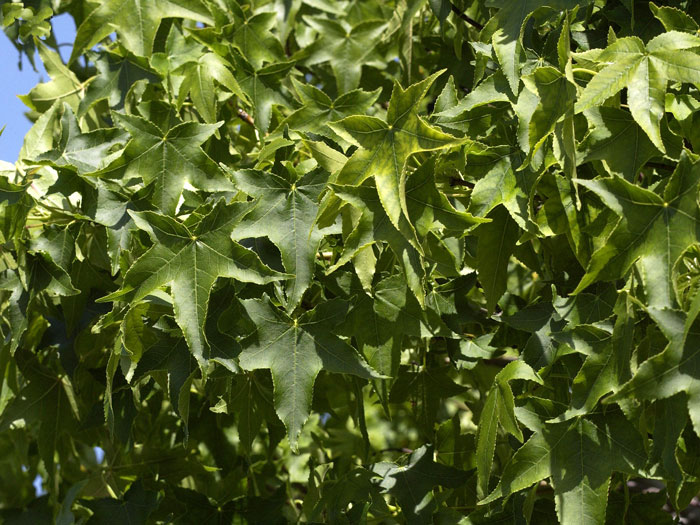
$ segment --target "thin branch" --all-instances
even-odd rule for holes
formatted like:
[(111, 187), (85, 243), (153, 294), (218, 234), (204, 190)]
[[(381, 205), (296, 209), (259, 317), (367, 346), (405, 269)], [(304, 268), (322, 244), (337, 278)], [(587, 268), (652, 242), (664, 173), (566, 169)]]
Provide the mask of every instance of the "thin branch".
[(460, 18), (475, 28), (480, 31), (483, 30), (484, 26), (478, 22), (467, 15), (453, 4), (451, 4), (451, 11), (457, 15)]
[(255, 124), (253, 118), (246, 112), (242, 109), (239, 108), (237, 112), (237, 116), (242, 120), (251, 126), (255, 127)]
[(450, 186), (454, 187), (455, 186), (461, 186), (473, 189), (475, 184), (455, 177), (451, 177), (453, 178), (450, 178)]

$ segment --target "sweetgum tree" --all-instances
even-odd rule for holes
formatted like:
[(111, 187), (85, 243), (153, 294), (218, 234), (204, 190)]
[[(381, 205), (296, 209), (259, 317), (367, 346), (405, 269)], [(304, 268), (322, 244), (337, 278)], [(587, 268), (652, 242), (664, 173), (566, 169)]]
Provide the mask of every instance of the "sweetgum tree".
[[(3, 26), (25, 64), (38, 54), (50, 78), (21, 97), (34, 123), (15, 162), (0, 164), (0, 516), (4, 523), (562, 523), (566, 524), (673, 523), (700, 490), (700, 214), (698, 204), (700, 129), (700, 5), (692, 0), (660, 2), (625, 0), (272, 0), (3, 0)], [(71, 15), (78, 29), (66, 64), (51, 33), (52, 15)], [(640, 480), (657, 480), (655, 492), (639, 491)]]

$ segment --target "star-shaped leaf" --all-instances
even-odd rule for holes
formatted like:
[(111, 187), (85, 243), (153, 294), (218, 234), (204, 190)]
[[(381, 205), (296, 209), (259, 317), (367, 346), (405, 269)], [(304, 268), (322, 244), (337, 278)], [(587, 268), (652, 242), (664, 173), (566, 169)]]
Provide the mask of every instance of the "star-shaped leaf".
[(457, 210), (443, 193), (438, 190), (435, 180), (435, 158), (431, 157), (407, 178), (406, 187), (406, 198), (409, 217), (416, 230), (419, 239), (424, 240), (428, 233), (439, 231), (445, 235), (455, 235), (460, 236), (481, 223), (487, 222), (487, 220), (475, 217), (469, 213)]
[(89, 84), (85, 94), (80, 103), (77, 113), (78, 117), (83, 117), (93, 105), (102, 100), (106, 100), (110, 107), (114, 109), (122, 109), (127, 94), (136, 81), (143, 80), (154, 81), (158, 78), (141, 64), (124, 57), (114, 54), (105, 52), (94, 62), (97, 70), (97, 75)]
[(354, 348), (334, 334), (333, 328), (345, 318), (348, 305), (340, 300), (333, 300), (322, 303), (294, 320), (273, 306), (267, 298), (242, 301), (245, 311), (256, 326), (256, 330), (241, 342), (243, 349), (239, 357), (240, 366), (245, 370), (270, 369), (274, 384), (274, 402), (277, 413), (287, 429), (290, 444), (293, 449), (297, 449), (297, 440), (304, 423), (309, 416), (313, 386), (317, 375), (322, 369), (331, 372), (351, 374), (367, 379), (382, 377), (370, 368)]
[(185, 183), (205, 191), (219, 191), (232, 190), (233, 186), (226, 178), (219, 167), (212, 161), (200, 147), (219, 128), (222, 123), (204, 125), (194, 122), (184, 122), (165, 130), (139, 116), (122, 114), (115, 114), (115, 121), (130, 133), (132, 138), (127, 147), (125, 154), (128, 160), (125, 177), (141, 177), (145, 184), (154, 184), (153, 200), (161, 211), (168, 214), (174, 214)]
[(150, 514), (158, 507), (161, 497), (158, 492), (144, 489), (141, 481), (135, 481), (121, 499), (107, 498), (81, 500), (82, 504), (91, 510), (93, 514), (87, 522), (92, 525), (97, 524), (114, 525), (126, 523), (146, 523)]
[(401, 344), (405, 336), (429, 338), (434, 337), (454, 337), (456, 336), (443, 322), (434, 308), (422, 309), (415, 297), (408, 291), (407, 282), (401, 275), (394, 275), (380, 281), (372, 291), (372, 297), (360, 289), (355, 296), (353, 304), (343, 325), (343, 334), (354, 337), (359, 349), (372, 367), (380, 373), (393, 379), (376, 381), (375, 386), (383, 404), (388, 402), (389, 390), (394, 379), (398, 374)]
[(280, 40), (270, 31), (277, 24), (277, 13), (268, 11), (250, 15), (242, 10), (237, 4), (232, 3), (232, 12), (235, 22), (222, 28), (223, 38), (235, 46), (253, 67), (260, 69), (264, 62), (272, 63), (277, 62), (283, 58), (284, 54)]
[(677, 310), (648, 308), (647, 311), (670, 342), (662, 352), (643, 362), (634, 375), (609, 401), (614, 402), (633, 396), (637, 399), (651, 400), (665, 399), (680, 393), (685, 393), (689, 415), (696, 434), (700, 435), (700, 378), (698, 372), (700, 365), (700, 324), (695, 318), (698, 313), (687, 315)]
[(558, 516), (561, 523), (599, 524), (604, 522), (610, 479), (612, 471), (641, 475), (647, 459), (642, 438), (621, 413), (610, 411), (602, 418), (591, 420), (579, 418), (571, 422), (545, 425), (518, 449), (504, 469), (498, 487), (479, 504), (486, 504), (526, 488), (543, 479), (550, 478), (554, 489)]
[(525, 24), (536, 10), (545, 7), (560, 11), (573, 9), (577, 6), (589, 4), (592, 0), (511, 0), (501, 1), (491, 0), (486, 4), (491, 7), (498, 7), (499, 11), (488, 23), (482, 34), (492, 35), (491, 39), (494, 51), (513, 93), (518, 93), (520, 64), (520, 58), (523, 50), (521, 42)]
[(515, 380), (527, 380), (543, 384), (542, 380), (532, 368), (523, 361), (518, 360), (510, 363), (495, 376), (493, 384), (487, 393), (477, 429), (477, 490), (481, 498), (488, 494), (488, 485), (495, 451), (497, 428), (499, 422), (504, 429), (522, 442), (523, 436), (516, 419), (514, 411), (514, 396), (509, 382)]
[(195, 60), (187, 62), (173, 73), (180, 74), (184, 77), (180, 85), (178, 96), (178, 107), (183, 104), (188, 94), (198, 112), (206, 122), (212, 124), (217, 121), (217, 84), (223, 86), (229, 91), (242, 99), (246, 98), (231, 71), (227, 68), (226, 63), (223, 59), (214, 53), (204, 53)]
[(310, 84), (303, 84), (293, 79), (292, 81), (296, 92), (303, 105), (279, 124), (278, 131), (288, 126), (290, 130), (313, 133), (331, 138), (337, 142), (343, 141), (332, 129), (325, 124), (352, 115), (364, 114), (369, 107), (374, 103), (379, 95), (379, 89), (371, 92), (359, 90), (353, 90), (345, 93), (333, 100), (322, 91)]
[(101, 2), (90, 12), (86, 14), (78, 28), (71, 56), (69, 62), (72, 62), (86, 50), (92, 47), (111, 33), (116, 31), (122, 45), (137, 56), (149, 56), (152, 50), (155, 36), (162, 19), (178, 17), (209, 24), (214, 23), (208, 10), (202, 0), (106, 0)]
[(459, 140), (426, 123), (418, 115), (418, 106), (430, 86), (442, 72), (438, 72), (404, 90), (397, 83), (394, 87), (388, 109), (386, 122), (376, 117), (364, 116), (352, 116), (334, 123), (334, 130), (345, 134), (362, 146), (348, 161), (335, 180), (339, 184), (359, 185), (369, 177), (374, 177), (378, 194), (389, 218), (394, 226), (400, 229), (400, 220), (402, 216), (409, 218), (405, 192), (406, 178), (405, 165), (408, 158), (416, 152), (443, 149), (456, 144)]
[(412, 453), (406, 466), (401, 466), (391, 463), (379, 463), (374, 465), (372, 470), (383, 478), (379, 484), (382, 489), (395, 497), (404, 513), (404, 517), (409, 524), (428, 524), (433, 522), (432, 515), (436, 508), (436, 504), (432, 491), (435, 486), (440, 486), (448, 488), (457, 488), (464, 484), (470, 478), (470, 473), (436, 462), (433, 457), (434, 451), (432, 446), (424, 445)]
[(333, 227), (319, 230), (314, 224), (318, 209), (317, 198), (325, 186), (327, 178), (326, 170), (318, 169), (305, 174), (299, 181), (292, 182), (272, 173), (255, 170), (239, 170), (231, 173), (237, 187), (246, 193), (258, 199), (256, 208), (241, 222), (233, 229), (232, 238), (238, 240), (246, 238), (266, 236), (279, 248), (285, 270), (296, 276), (287, 283), (287, 300), (286, 309), (291, 312), (301, 300), (303, 293), (311, 283), (314, 272), (316, 254), (321, 240), (325, 234), (333, 232)]
[(228, 206), (221, 201), (191, 230), (173, 218), (153, 212), (129, 212), (137, 227), (148, 233), (154, 245), (131, 266), (124, 276), (122, 289), (101, 299), (100, 302), (124, 300), (134, 304), (161, 286), (170, 285), (176, 321), (181, 328), (189, 348), (201, 365), (209, 356), (209, 344), (204, 331), (210, 293), (217, 277), (229, 277), (245, 282), (263, 284), (286, 277), (265, 266), (255, 253), (230, 240), (230, 234), (236, 224), (251, 209), (248, 203), (234, 203)]
[(265, 134), (269, 130), (273, 105), (290, 105), (280, 88), (280, 83), (294, 65), (292, 61), (269, 64), (261, 68), (255, 68), (242, 57), (235, 52), (233, 56), (237, 74), (237, 79), (242, 90), (253, 104), (255, 120), (255, 126)]
[(532, 220), (532, 200), (534, 196), (539, 174), (528, 167), (518, 169), (521, 163), (520, 155), (512, 152), (512, 147), (485, 147), (478, 144), (467, 152), (467, 164), (472, 175), (478, 179), (472, 191), (470, 202), (469, 211), (477, 217), (486, 217), (497, 205), (502, 204), (508, 210), (511, 216), (522, 229), (528, 230), (534, 227)]
[(15, 353), (15, 360), (25, 379), (23, 387), (4, 409), (0, 417), (0, 431), (4, 432), (14, 423), (22, 420), (37, 432), (38, 451), (45, 464), (50, 477), (54, 479), (56, 467), (54, 457), (59, 448), (65, 444), (64, 437), (72, 433), (81, 418), (70, 378), (65, 375), (58, 376), (55, 372), (39, 363), (35, 356), (26, 350)]
[(576, 104), (576, 111), (580, 112), (594, 105), (600, 105), (606, 100), (620, 91), (623, 87), (627, 87), (627, 100), (631, 114), (653, 143), (660, 150), (665, 153), (665, 146), (661, 136), (660, 122), (665, 113), (665, 94), (668, 81), (688, 83), (700, 83), (700, 56), (689, 49), (700, 47), (700, 37), (686, 33), (672, 31), (656, 36), (645, 45), (638, 37), (620, 38), (610, 45), (598, 56), (597, 61), (601, 63), (608, 63), (587, 85)]
[(62, 167), (73, 167), (81, 175), (97, 171), (105, 168), (112, 162), (121, 156), (128, 140), (128, 136), (125, 131), (114, 129), (99, 129), (83, 134), (69, 105), (65, 105), (63, 115), (61, 119), (61, 134), (56, 148), (34, 157), (39, 161)]
[[(603, 162), (605, 167), (610, 173), (619, 175), (631, 182), (635, 180), (641, 169), (650, 159), (659, 155), (659, 151), (635, 121), (630, 113), (621, 109), (605, 106), (586, 110), (585, 115), (591, 129), (580, 144), (577, 159), (578, 164), (599, 160)], [(667, 140), (667, 150), (673, 149), (673, 145)]]
[(382, 20), (365, 20), (354, 26), (343, 20), (334, 20), (318, 17), (304, 17), (306, 22), (319, 33), (320, 39), (315, 43), (307, 62), (308, 66), (323, 62), (330, 62), (336, 81), (338, 93), (344, 93), (358, 87), (361, 76), (362, 66), (368, 56), (379, 42), (386, 27), (386, 23)]
[[(366, 184), (361, 186), (348, 186), (332, 185), (333, 190), (338, 197), (351, 204), (362, 212), (353, 230), (348, 234), (344, 241), (344, 249), (342, 255), (334, 265), (328, 269), (329, 273), (350, 261), (363, 249), (379, 241), (387, 242), (396, 256), (399, 264), (403, 269), (407, 284), (422, 306), (425, 300), (424, 281), (425, 272), (420, 254), (417, 250), (406, 238), (410, 233), (402, 234), (400, 230), (394, 227), (382, 207), (376, 188)], [(400, 229), (405, 232), (410, 232), (410, 225), (402, 214), (399, 218)]]
[(593, 253), (585, 274), (574, 292), (579, 292), (597, 280), (610, 280), (621, 278), (635, 261), (639, 265), (646, 292), (648, 304), (655, 307), (671, 307), (676, 303), (672, 273), (675, 263), (686, 249), (700, 240), (700, 209), (697, 202), (700, 179), (700, 164), (685, 153), (661, 195), (649, 190), (636, 186), (618, 177), (593, 180), (579, 180), (578, 184), (596, 193), (607, 206), (621, 217), (619, 222), (602, 247)]
[(40, 83), (33, 87), (27, 95), (20, 95), (19, 98), (29, 107), (43, 113), (50, 109), (56, 100), (69, 105), (75, 112), (78, 108), (81, 94), (85, 87), (80, 81), (72, 70), (66, 67), (58, 53), (50, 49), (40, 41), (36, 40), (40, 57), (51, 80), (47, 82)]
[(131, 379), (132, 383), (150, 374), (162, 371), (166, 372), (167, 380), (166, 387), (169, 395), (171, 404), (182, 418), (186, 437), (188, 432), (190, 386), (193, 378), (197, 371), (197, 365), (196, 361), (188, 350), (184, 339), (175, 340), (162, 333), (158, 333), (154, 337), (152, 343), (139, 360)]

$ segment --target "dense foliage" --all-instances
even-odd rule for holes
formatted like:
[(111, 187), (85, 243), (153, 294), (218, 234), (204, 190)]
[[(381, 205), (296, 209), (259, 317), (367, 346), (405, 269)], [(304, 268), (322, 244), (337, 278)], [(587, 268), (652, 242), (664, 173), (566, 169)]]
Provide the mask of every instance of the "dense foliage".
[[(698, 2), (614, 0), (148, 0), (2, 0), (2, 23), (26, 67), (38, 53), (50, 78), (22, 96), (33, 122), (16, 163), (0, 163), (0, 519), (7, 523), (365, 523), (671, 523), (700, 490), (700, 162), (700, 46)], [(78, 31), (66, 64), (51, 31), (52, 17), (63, 12), (74, 18)], [(657, 492), (635, 492), (635, 479), (660, 480)]]

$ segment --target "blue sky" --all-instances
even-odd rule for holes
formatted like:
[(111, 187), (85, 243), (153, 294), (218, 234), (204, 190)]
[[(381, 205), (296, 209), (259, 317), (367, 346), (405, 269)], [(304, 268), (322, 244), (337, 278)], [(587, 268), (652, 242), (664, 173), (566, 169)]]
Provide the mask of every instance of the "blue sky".
[[(33, 69), (24, 56), (23, 63), (23, 68), (20, 72), (18, 65), (18, 53), (5, 34), (0, 34), (0, 70), (2, 74), (0, 85), (0, 128), (5, 125), (5, 129), (0, 137), (0, 160), (12, 162), (16, 160), (23, 141), (24, 136), (33, 124), (23, 115), (27, 108), (17, 97), (18, 94), (27, 94), (37, 83), (50, 80), (41, 65), (37, 54), (36, 60), (38, 72)], [(52, 19), (55, 35), (59, 43), (69, 43), (74, 40), (75, 28), (72, 18), (67, 15), (60, 15)], [(60, 49), (61, 54), (65, 61), (70, 53), (70, 46), (65, 46)]]

